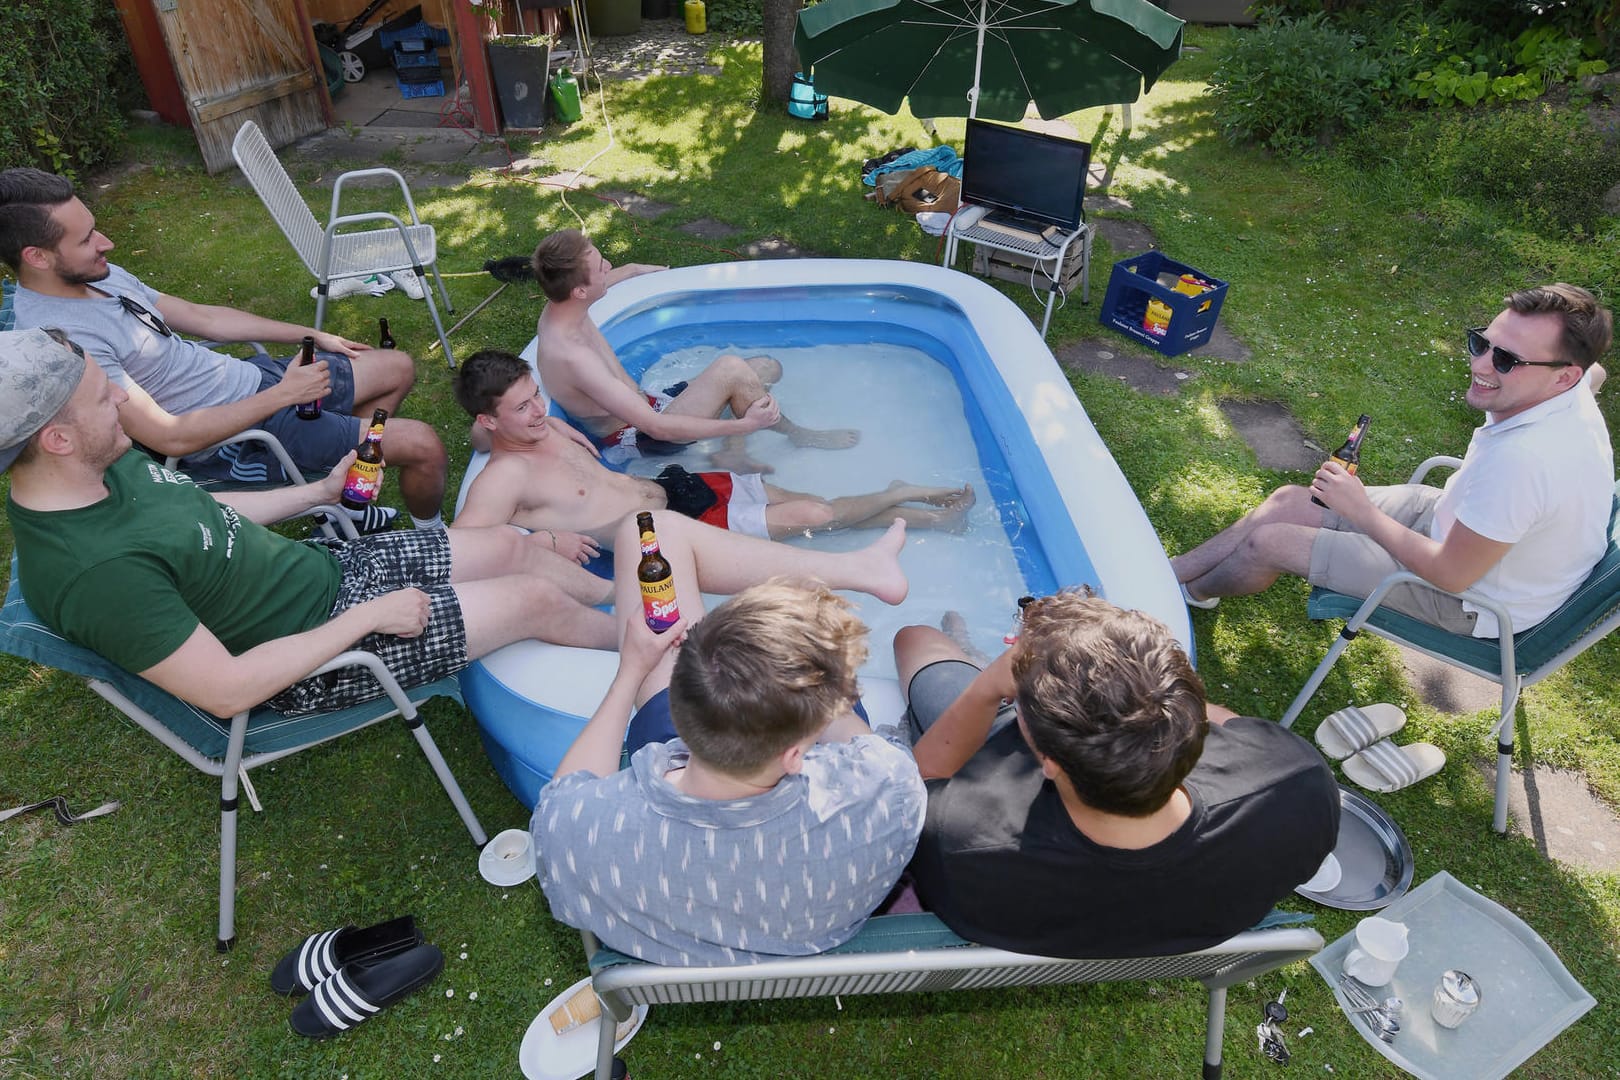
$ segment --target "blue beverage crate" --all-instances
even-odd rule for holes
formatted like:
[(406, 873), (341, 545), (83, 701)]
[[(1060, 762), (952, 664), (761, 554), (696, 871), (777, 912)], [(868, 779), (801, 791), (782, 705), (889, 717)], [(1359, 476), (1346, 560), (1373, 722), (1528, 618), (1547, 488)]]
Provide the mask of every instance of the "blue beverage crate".
[(419, 98), (439, 96), (445, 96), (445, 87), (442, 79), (419, 83), (400, 83), (399, 88), (403, 98)]
[[(1178, 355), (1209, 341), (1229, 287), (1228, 283), (1154, 251), (1117, 261), (1113, 269), (1098, 321), (1170, 356)], [(1167, 272), (1175, 275), (1190, 274), (1209, 283), (1214, 287), (1195, 296), (1180, 293), (1157, 282), (1158, 275)], [(1151, 299), (1158, 299), (1170, 309), (1171, 314), (1164, 336), (1159, 336), (1145, 329), (1143, 323)]]
[(390, 49), (409, 44), (418, 50), (425, 43), (435, 46), (447, 45), (451, 42), (447, 29), (432, 26), (424, 22), (418, 23), (395, 30), (383, 30), (378, 35), (383, 48)]
[(392, 63), (397, 72), (409, 68), (431, 68), (436, 69), (440, 67), (440, 60), (436, 50), (418, 53), (407, 52), (396, 48), (392, 53)]

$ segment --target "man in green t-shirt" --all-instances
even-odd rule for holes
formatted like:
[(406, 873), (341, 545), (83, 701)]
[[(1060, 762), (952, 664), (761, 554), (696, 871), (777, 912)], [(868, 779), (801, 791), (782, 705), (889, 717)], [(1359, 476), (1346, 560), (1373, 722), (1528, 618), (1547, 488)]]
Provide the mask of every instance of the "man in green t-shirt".
[[(405, 687), (432, 681), (505, 644), (530, 639), (611, 650), (618, 640), (611, 616), (593, 607), (610, 602), (614, 586), (551, 550), (543, 533), (529, 538), (505, 526), (387, 533), (344, 543), (298, 543), (260, 525), (337, 500), (352, 452), (320, 483), (214, 496), (134, 450), (118, 419), (124, 393), (59, 330), (0, 331), (0, 470), (12, 478), (7, 500), (23, 593), (48, 626), (196, 706), (223, 717), (264, 702), (290, 714), (329, 710), (379, 695), (374, 679), (353, 669), (311, 677), (310, 672), (350, 647), (377, 653)], [(817, 577), (834, 589), (856, 589), (898, 604), (908, 589), (897, 559), (905, 534), (902, 522), (865, 549), (824, 553), (775, 544), (660, 513), (657, 526), (689, 553), (700, 590), (728, 594), (778, 574)]]
[(334, 545), (295, 543), (261, 525), (337, 499), (352, 453), (320, 483), (214, 496), (132, 448), (117, 419), (124, 393), (58, 331), (0, 332), (0, 466), (12, 474), (8, 504), (23, 591), (47, 625), (200, 708), (224, 717), (266, 701), (293, 714), (337, 708), (379, 695), (375, 682), (357, 668), (309, 678), (309, 672), (350, 647), (376, 652), (407, 687), (442, 677), (494, 648), (525, 637), (609, 650), (617, 643), (611, 616), (590, 606), (608, 601), (612, 586), (510, 529), (395, 532)]

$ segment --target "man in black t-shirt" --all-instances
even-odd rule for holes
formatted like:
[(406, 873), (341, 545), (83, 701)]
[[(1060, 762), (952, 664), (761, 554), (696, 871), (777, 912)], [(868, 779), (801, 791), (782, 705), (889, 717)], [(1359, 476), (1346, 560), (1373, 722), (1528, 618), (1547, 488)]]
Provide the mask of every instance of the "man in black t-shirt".
[(1139, 612), (1124, 611), (1079, 589), (1029, 604), (1018, 642), (980, 671), (951, 638), (927, 626), (905, 627), (895, 638), (896, 661), (915, 738), (914, 755), (930, 792), (926, 823), (911, 869), (921, 901), (961, 937), (1029, 954), (1090, 958), (1172, 954), (1213, 945), (1258, 922), (1294, 886), (1310, 878), (1338, 840), (1339, 797), (1331, 770), (1309, 743), (1269, 721), (1242, 717), (1205, 701), (1203, 684), (1165, 625)]

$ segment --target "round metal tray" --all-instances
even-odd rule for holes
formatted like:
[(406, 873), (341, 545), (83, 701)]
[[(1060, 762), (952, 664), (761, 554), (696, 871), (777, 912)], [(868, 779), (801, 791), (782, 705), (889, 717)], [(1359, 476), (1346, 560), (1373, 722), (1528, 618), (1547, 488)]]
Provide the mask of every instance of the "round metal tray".
[(1401, 829), (1383, 810), (1359, 793), (1340, 785), (1341, 821), (1338, 841), (1333, 853), (1341, 865), (1342, 879), (1334, 888), (1319, 893), (1296, 888), (1298, 894), (1323, 905), (1343, 910), (1364, 911), (1381, 909), (1405, 894), (1413, 879), (1414, 863), (1411, 849)]

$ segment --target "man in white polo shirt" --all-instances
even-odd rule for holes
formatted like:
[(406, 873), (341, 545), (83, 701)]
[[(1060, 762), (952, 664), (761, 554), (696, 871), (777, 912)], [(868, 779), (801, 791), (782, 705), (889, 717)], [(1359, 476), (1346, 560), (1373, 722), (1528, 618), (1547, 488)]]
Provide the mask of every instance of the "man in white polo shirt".
[[(1217, 597), (1258, 593), (1286, 572), (1337, 592), (1364, 597), (1389, 573), (1405, 567), (1447, 593), (1471, 589), (1507, 607), (1517, 633), (1543, 620), (1573, 593), (1605, 551), (1614, 484), (1613, 449), (1592, 392), (1598, 361), (1612, 342), (1612, 315), (1585, 289), (1561, 283), (1514, 292), (1491, 325), (1466, 332), (1471, 374), (1466, 401), (1487, 413), (1486, 423), (1474, 432), (1463, 464), (1440, 489), (1414, 484), (1369, 488), (1335, 461), (1320, 468), (1310, 487), (1289, 486), (1272, 493), (1259, 507), (1202, 545), (1171, 560), (1187, 600), (1196, 607), (1213, 607)], [(1418, 586), (1404, 585), (1392, 590), (1385, 604), (1448, 631), (1483, 638), (1500, 636), (1496, 617), (1472, 603)]]

